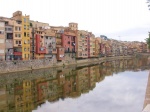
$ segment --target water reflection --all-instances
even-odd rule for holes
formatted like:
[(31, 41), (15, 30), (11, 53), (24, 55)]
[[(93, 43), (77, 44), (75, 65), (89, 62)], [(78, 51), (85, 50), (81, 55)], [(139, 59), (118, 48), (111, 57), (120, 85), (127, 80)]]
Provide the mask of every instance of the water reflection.
[[(138, 59), (120, 60), (111, 62), (107, 62), (103, 63), (100, 65), (95, 65), (83, 67), (80, 67), (72, 66), (68, 68), (58, 68), (44, 69), (32, 71), (22, 72), (13, 73), (9, 74), (4, 74), (0, 75), (0, 112), (31, 112), (32, 110), (36, 110), (37, 107), (47, 101), (55, 105), (55, 102), (60, 102), (65, 100), (65, 98), (75, 98), (73, 99), (86, 95), (96, 87), (96, 83), (104, 80), (106, 76), (113, 76), (113, 74), (117, 74), (124, 71), (139, 71), (148, 69), (148, 62), (147, 58), (141, 58), (143, 59)], [(91, 101), (87, 101), (89, 106)], [(93, 106), (95, 107), (93, 108), (98, 108), (98, 107)], [(80, 106), (84, 105), (86, 104), (82, 104)], [(96, 103), (93, 103), (97, 106)], [(91, 108), (93, 107), (88, 106)], [(83, 112), (82, 110), (79, 111)], [(92, 112), (92, 109), (91, 111), (88, 112)], [(109, 90), (106, 91), (109, 92)], [(105, 101), (102, 102), (105, 103)]]

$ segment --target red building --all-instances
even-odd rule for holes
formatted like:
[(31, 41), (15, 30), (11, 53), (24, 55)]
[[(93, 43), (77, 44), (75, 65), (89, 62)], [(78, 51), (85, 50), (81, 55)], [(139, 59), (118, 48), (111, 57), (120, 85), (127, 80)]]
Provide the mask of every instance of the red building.
[(57, 47), (57, 60), (62, 61), (60, 60), (64, 60), (64, 48), (62, 47)]
[(63, 46), (65, 48), (65, 52), (68, 53), (72, 53), (76, 52), (76, 36), (77, 32), (69, 29), (65, 29), (63, 34), (62, 35), (62, 48)]
[(39, 102), (45, 100), (47, 97), (48, 90), (47, 92), (48, 87), (47, 82), (40, 82), (37, 84), (38, 96), (38, 100)]
[(41, 36), (38, 34), (36, 34), (36, 53), (39, 54), (46, 54), (46, 47), (45, 47), (43, 42), (41, 41), (43, 40)]

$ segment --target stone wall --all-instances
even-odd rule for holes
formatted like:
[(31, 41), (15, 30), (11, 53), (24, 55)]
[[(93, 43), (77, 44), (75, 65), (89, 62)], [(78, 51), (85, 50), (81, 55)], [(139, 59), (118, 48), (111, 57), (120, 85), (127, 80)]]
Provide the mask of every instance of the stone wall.
[(119, 57), (111, 57), (95, 58), (88, 59), (76, 60), (72, 59), (63, 61), (62, 62), (58, 62), (55, 60), (43, 59), (31, 60), (23, 61), (19, 60), (15, 61), (1, 61), (0, 64), (0, 73), (4, 73), (13, 72), (20, 71), (31, 70), (43, 68), (53, 67), (64, 66), (76, 65), (75, 64), (78, 66), (82, 66), (92, 64), (98, 64), (102, 62), (114, 60), (121, 59), (131, 58), (133, 56), (121, 56)]
[(19, 60), (15, 61), (1, 61), (0, 64), (0, 73), (12, 72), (19, 71), (29, 70), (43, 68), (50, 67), (54, 65), (55, 64), (52, 64), (56, 62), (51, 60), (45, 59), (41, 59), (39, 60), (33, 60), (23, 61)]

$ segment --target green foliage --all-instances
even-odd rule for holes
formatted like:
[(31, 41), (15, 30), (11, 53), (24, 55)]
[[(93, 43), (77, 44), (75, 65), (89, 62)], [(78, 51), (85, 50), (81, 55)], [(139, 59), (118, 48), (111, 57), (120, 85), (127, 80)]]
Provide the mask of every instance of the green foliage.
[(146, 40), (147, 45), (148, 43), (148, 47), (150, 50), (150, 34), (148, 39), (147, 37)]

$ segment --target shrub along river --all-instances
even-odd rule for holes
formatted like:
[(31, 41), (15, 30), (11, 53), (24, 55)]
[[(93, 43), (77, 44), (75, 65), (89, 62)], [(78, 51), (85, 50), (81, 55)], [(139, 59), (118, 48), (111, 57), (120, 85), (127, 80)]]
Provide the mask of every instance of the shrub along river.
[(106, 62), (99, 65), (94, 65), (79, 67), (73, 66), (67, 67), (53, 68), (28, 71), (12, 73), (2, 74), (0, 76), (0, 112), (111, 112), (141, 112), (143, 108), (144, 101), (146, 88), (149, 72), (149, 64), (147, 58), (136, 58), (132, 59), (124, 60), (119, 60), (110, 62)]

